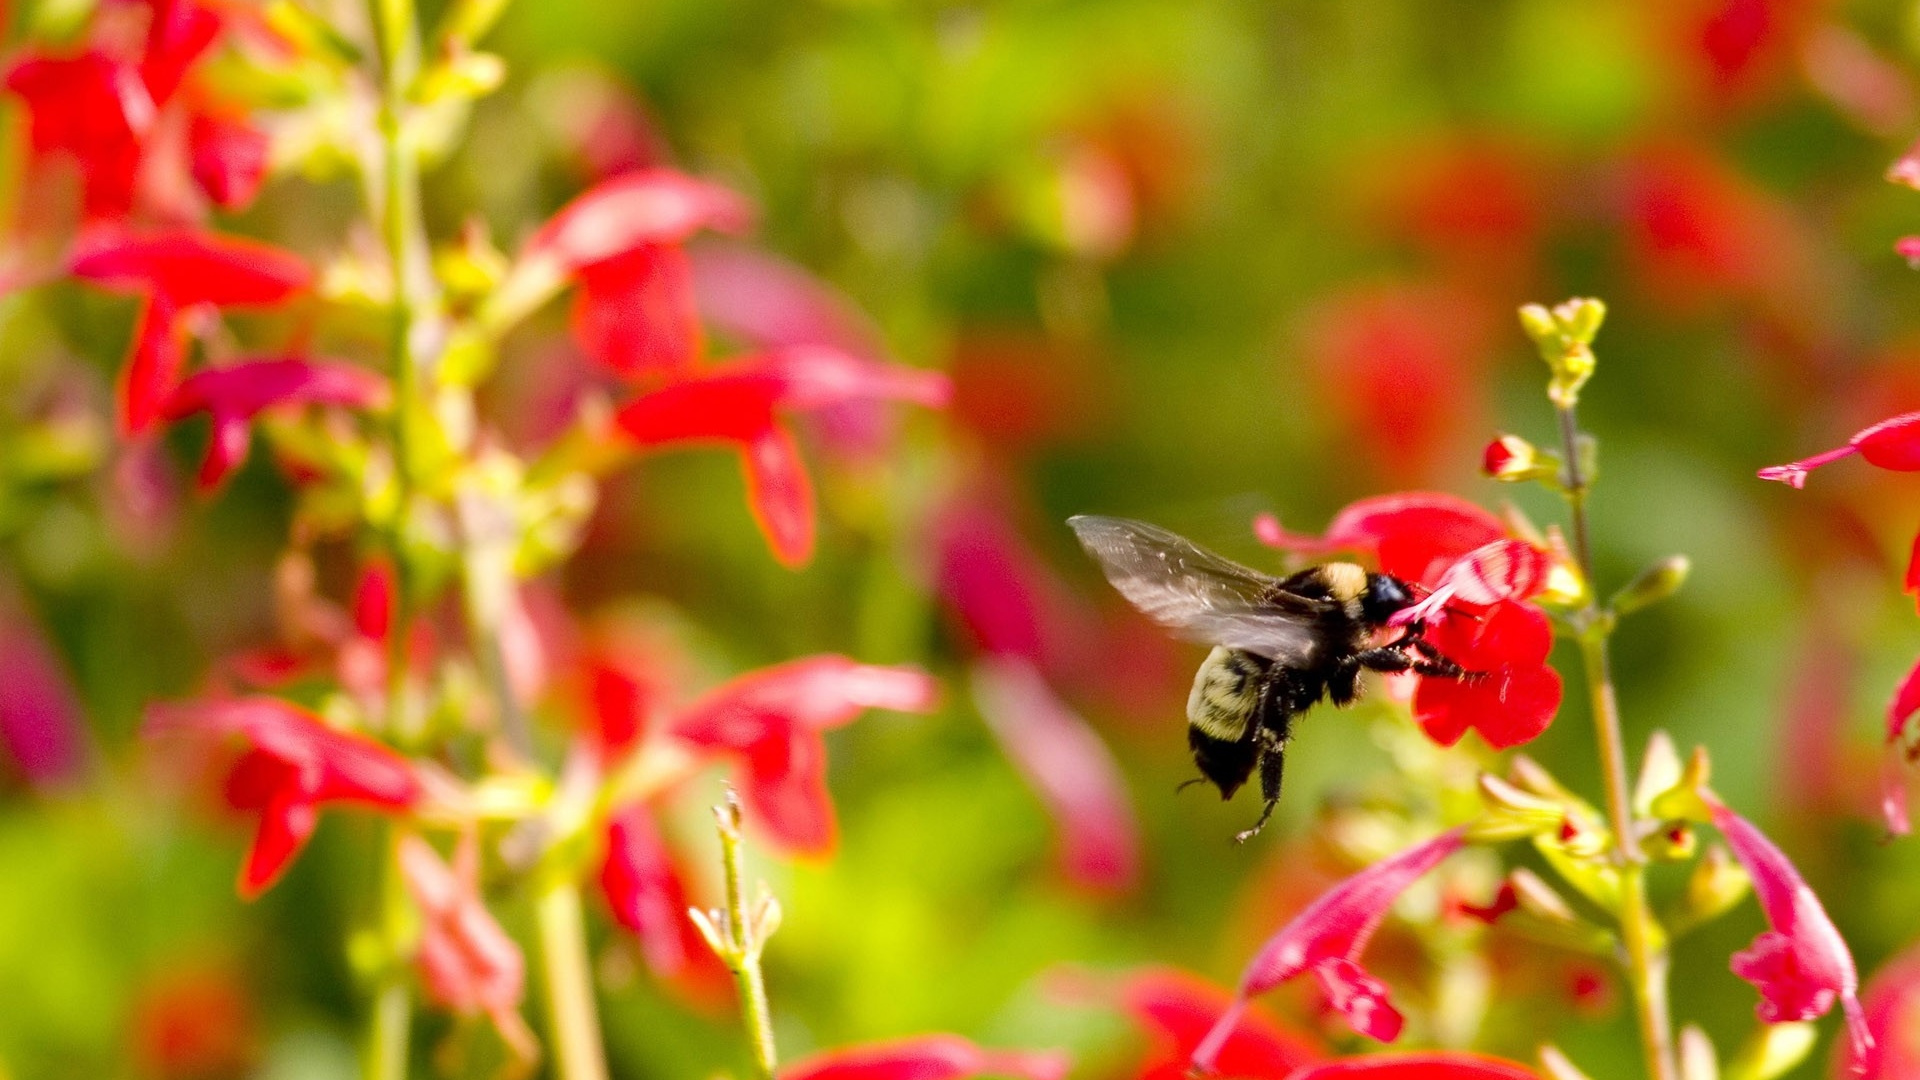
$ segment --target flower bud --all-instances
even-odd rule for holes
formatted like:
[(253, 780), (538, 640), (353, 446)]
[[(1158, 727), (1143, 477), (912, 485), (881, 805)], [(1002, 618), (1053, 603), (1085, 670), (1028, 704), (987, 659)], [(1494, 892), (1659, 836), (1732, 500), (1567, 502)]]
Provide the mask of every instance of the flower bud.
[(1570, 408), (1577, 403), (1579, 391), (1593, 372), (1596, 360), (1590, 346), (1605, 318), (1605, 305), (1597, 299), (1575, 298), (1549, 309), (1537, 304), (1525, 305), (1519, 312), (1521, 324), (1552, 372), (1548, 396), (1558, 408)]
[(1710, 774), (1710, 761), (1703, 747), (1696, 747), (1678, 782), (1651, 800), (1649, 807), (1652, 814), (1660, 818), (1704, 822), (1713, 820), (1708, 798)]
[(1678, 784), (1682, 778), (1684, 769), (1671, 736), (1663, 730), (1655, 730), (1649, 738), (1633, 798), (1634, 809), (1641, 814), (1647, 814), (1654, 798)]
[(1796, 1067), (1810, 1054), (1817, 1040), (1817, 1029), (1811, 1022), (1791, 1022), (1787, 1023), (1762, 1023), (1722, 1073), (1722, 1080), (1775, 1080)]
[(1684, 555), (1672, 555), (1657, 561), (1644, 569), (1613, 596), (1609, 604), (1616, 615), (1625, 615), (1665, 599), (1678, 591), (1684, 583), (1690, 571), (1690, 560)]
[(1479, 779), (1479, 787), (1486, 809), (1482, 817), (1467, 826), (1467, 836), (1474, 842), (1500, 842), (1539, 835), (1556, 829), (1568, 814), (1568, 808), (1561, 803), (1529, 793), (1493, 775), (1482, 773)]

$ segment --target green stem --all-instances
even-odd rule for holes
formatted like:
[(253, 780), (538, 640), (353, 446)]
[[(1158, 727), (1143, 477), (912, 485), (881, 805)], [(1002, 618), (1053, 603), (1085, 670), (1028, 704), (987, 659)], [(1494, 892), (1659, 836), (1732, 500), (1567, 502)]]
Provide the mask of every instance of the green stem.
[(608, 1072), (603, 1055), (601, 1035), (593, 994), (580, 897), (576, 884), (567, 876), (549, 875), (536, 897), (536, 918), (544, 968), (550, 1039), (553, 1045), (558, 1077), (562, 1080), (606, 1080)]
[(408, 928), (409, 902), (399, 868), (398, 842), (403, 832), (398, 824), (389, 824), (379, 873), (376, 922), (381, 948), (379, 982), (375, 990), (365, 1050), (364, 1074), (368, 1080), (406, 1080), (408, 1072), (411, 1002), (409, 980), (400, 958)]
[(1570, 505), (1573, 547), (1585, 587), (1586, 601), (1575, 617), (1597, 739), (1609, 817), (1615, 840), (1612, 855), (1622, 885), (1619, 918), (1627, 971), (1649, 1076), (1654, 1080), (1677, 1080), (1668, 994), (1669, 963), (1661, 930), (1647, 901), (1644, 859), (1637, 844), (1628, 764), (1607, 647), (1613, 621), (1597, 601), (1586, 506), (1588, 478), (1582, 474), (1579, 431), (1573, 405), (1558, 408), (1565, 467), (1563, 484)]
[(743, 1017), (753, 1047), (757, 1080), (773, 1080), (777, 1064), (777, 1053), (760, 955), (764, 942), (760, 940), (761, 928), (752, 924), (743, 883), (740, 808), (736, 796), (729, 790), (726, 806), (719, 811), (725, 887), (727, 932), (734, 949), (722, 956), (733, 975), (741, 1002)]

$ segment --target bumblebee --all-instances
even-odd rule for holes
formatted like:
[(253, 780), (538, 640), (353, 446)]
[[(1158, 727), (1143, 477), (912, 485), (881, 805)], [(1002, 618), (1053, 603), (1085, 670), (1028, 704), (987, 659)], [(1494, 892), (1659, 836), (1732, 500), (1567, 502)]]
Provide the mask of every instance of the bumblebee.
[(1258, 768), (1264, 805), (1254, 826), (1234, 836), (1237, 843), (1250, 839), (1268, 823), (1280, 795), (1285, 753), (1295, 718), (1325, 698), (1343, 707), (1357, 700), (1362, 669), (1392, 673), (1411, 670), (1430, 677), (1461, 678), (1472, 676), (1423, 639), (1421, 623), (1409, 623), (1392, 642), (1373, 644), (1393, 616), (1417, 603), (1413, 588), (1398, 578), (1343, 561), (1318, 565), (1281, 579), (1244, 567), (1157, 526), (1126, 519), (1081, 514), (1067, 522), (1108, 579), (1132, 605), (1182, 638), (1214, 646), (1197, 672), (1187, 703), (1188, 743), (1201, 776), (1229, 800)]

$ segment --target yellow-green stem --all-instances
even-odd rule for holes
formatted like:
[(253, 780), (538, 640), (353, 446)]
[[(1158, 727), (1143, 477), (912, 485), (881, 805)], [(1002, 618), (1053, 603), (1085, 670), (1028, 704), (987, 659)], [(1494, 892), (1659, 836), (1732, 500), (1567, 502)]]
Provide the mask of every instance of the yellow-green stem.
[(607, 1073), (592, 986), (579, 891), (571, 878), (550, 874), (542, 883), (535, 903), (543, 966), (550, 1039), (559, 1080), (606, 1080)]
[(368, 1080), (406, 1080), (408, 1071), (411, 1000), (409, 984), (400, 956), (405, 944), (410, 904), (400, 872), (397, 852), (401, 829), (397, 824), (389, 825), (379, 867), (375, 919), (380, 948), (378, 981), (373, 1000), (365, 1050), (364, 1073)]
[(1622, 884), (1618, 917), (1636, 1015), (1649, 1076), (1654, 1080), (1677, 1080), (1668, 992), (1669, 963), (1662, 932), (1647, 901), (1644, 859), (1638, 846), (1630, 791), (1632, 787), (1607, 647), (1612, 621), (1597, 599), (1586, 510), (1588, 479), (1582, 472), (1579, 431), (1573, 406), (1558, 409), (1566, 473), (1562, 479), (1570, 507), (1573, 548), (1585, 586), (1586, 602), (1575, 616), (1599, 753), (1610, 823), (1616, 841), (1612, 854)]
[(777, 1054), (760, 955), (763, 942), (759, 940), (760, 928), (752, 925), (743, 880), (739, 805), (730, 790), (719, 835), (722, 841), (727, 928), (735, 954), (722, 957), (732, 972), (740, 998), (743, 1017), (753, 1049), (758, 1080), (773, 1080), (777, 1064)]

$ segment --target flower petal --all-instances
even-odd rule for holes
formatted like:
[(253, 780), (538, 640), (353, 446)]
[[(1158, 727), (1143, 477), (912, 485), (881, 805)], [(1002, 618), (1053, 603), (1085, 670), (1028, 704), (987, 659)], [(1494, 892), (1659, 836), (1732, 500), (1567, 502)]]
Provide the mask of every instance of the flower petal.
[(185, 363), (186, 336), (171, 302), (156, 294), (144, 303), (137, 321), (129, 357), (120, 381), (121, 429), (125, 435), (138, 435), (150, 429), (160, 418), (166, 402), (174, 391)]
[(1070, 1063), (1063, 1052), (996, 1051), (983, 1048), (954, 1035), (926, 1035), (886, 1042), (863, 1044), (825, 1051), (781, 1067), (778, 1080), (958, 1080), (978, 1076), (1016, 1077), (1025, 1080), (1064, 1080)]
[(282, 303), (310, 287), (313, 274), (303, 259), (292, 252), (256, 241), (200, 231), (175, 230), (146, 234), (116, 230), (100, 234), (69, 264), (72, 274), (108, 290), (162, 295), (179, 308), (204, 303), (220, 306), (256, 306)]
[(317, 807), (299, 792), (283, 790), (274, 794), (262, 807), (259, 823), (238, 880), (238, 892), (242, 899), (253, 900), (278, 880), (310, 837), (317, 822)]
[(1173, 969), (1155, 969), (1129, 977), (1121, 993), (1124, 1006), (1142, 1026), (1157, 1034), (1164, 1046), (1153, 1053), (1139, 1074), (1159, 1080), (1176, 1080), (1185, 1075), (1191, 1055), (1223, 1016), (1234, 1010), (1236, 1016), (1215, 1056), (1220, 1075), (1268, 1080), (1285, 1080), (1298, 1068), (1320, 1060), (1325, 1054), (1306, 1037), (1284, 1030), (1260, 1014), (1237, 1005), (1235, 997), (1194, 976)]
[(1404, 1017), (1391, 1004), (1387, 986), (1351, 961), (1335, 958), (1314, 965), (1311, 970), (1332, 1008), (1343, 1015), (1353, 1030), (1381, 1042), (1394, 1042), (1404, 1028)]
[(767, 540), (776, 560), (786, 567), (798, 569), (810, 561), (815, 541), (815, 522), (811, 480), (792, 436), (776, 424), (767, 428), (741, 448), (741, 461), (745, 476), (748, 503), (754, 520)]
[(218, 207), (227, 210), (241, 210), (253, 201), (266, 175), (269, 163), (270, 139), (266, 133), (244, 121), (202, 113), (193, 116), (188, 135), (192, 176), (195, 182)]
[(527, 244), (526, 257), (554, 261), (567, 273), (648, 245), (681, 243), (702, 229), (741, 233), (751, 225), (752, 206), (730, 190), (668, 169), (644, 169), (602, 181), (563, 207)]
[(1366, 498), (1352, 503), (1337, 514), (1321, 539), (1303, 538), (1280, 531), (1277, 521), (1256, 520), (1255, 532), (1268, 545), (1315, 556), (1343, 550), (1373, 554), (1381, 571), (1414, 582), (1432, 585), (1454, 561), (1478, 547), (1505, 538), (1506, 531), (1496, 516), (1468, 501), (1446, 493), (1408, 492)]
[(742, 785), (745, 808), (783, 849), (802, 856), (825, 856), (837, 846), (837, 821), (825, 778), (826, 750), (821, 735), (808, 731), (795, 731), (788, 737), (761, 741), (747, 751)]
[(691, 371), (703, 348), (704, 337), (695, 300), (692, 272), (686, 256), (677, 246), (646, 245), (588, 266), (579, 271), (580, 288), (573, 308), (572, 329), (576, 342), (588, 356), (629, 378), (654, 374), (685, 375)]
[(1359, 1057), (1315, 1066), (1296, 1074), (1291, 1080), (1540, 1080), (1540, 1074), (1522, 1064), (1469, 1053), (1435, 1052), (1415, 1054), (1388, 1054)]

